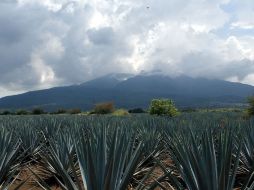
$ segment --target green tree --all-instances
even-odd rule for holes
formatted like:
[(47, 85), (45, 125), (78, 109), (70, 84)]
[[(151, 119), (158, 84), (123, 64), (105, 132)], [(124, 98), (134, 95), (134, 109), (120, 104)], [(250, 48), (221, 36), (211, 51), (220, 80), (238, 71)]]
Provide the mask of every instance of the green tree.
[(24, 110), (20, 109), (22, 110), (17, 110), (16, 114), (19, 115), (28, 115), (30, 113), (26, 110)]
[(0, 114), (3, 115), (11, 115), (13, 113), (7, 110), (4, 111)]
[(43, 114), (45, 113), (43, 109), (39, 108), (34, 108), (32, 111), (33, 116), (34, 115), (38, 115)]
[(248, 100), (249, 106), (247, 110), (247, 112), (249, 116), (253, 116), (254, 114), (254, 96), (250, 96), (252, 97), (248, 97)]
[(152, 115), (164, 115), (172, 117), (179, 115), (179, 113), (177, 109), (174, 104), (173, 100), (169, 99), (153, 99), (150, 104), (149, 113)]

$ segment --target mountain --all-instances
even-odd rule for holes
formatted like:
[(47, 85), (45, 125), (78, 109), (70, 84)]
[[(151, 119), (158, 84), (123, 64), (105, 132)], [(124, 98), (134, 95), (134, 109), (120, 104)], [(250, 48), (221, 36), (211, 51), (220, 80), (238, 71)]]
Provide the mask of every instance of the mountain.
[(115, 73), (111, 74), (98, 78), (95, 79), (81, 84), (81, 86), (86, 87), (88, 87), (100, 89), (109, 89), (114, 87), (119, 83), (130, 78), (134, 76), (135, 75), (124, 73)]
[(111, 74), (77, 85), (62, 87), (57, 87), (49, 89), (28, 92), (23, 94), (0, 98), (0, 109), (18, 109), (22, 108), (31, 109), (35, 107), (41, 107), (47, 110), (54, 110), (60, 108), (75, 108), (90, 109), (98, 102), (112, 101), (119, 107), (129, 108), (140, 107), (146, 108), (149, 104), (150, 100), (154, 98), (172, 98), (179, 107), (205, 107), (209, 106), (218, 107), (241, 105), (246, 102), (246, 97), (254, 94), (254, 87), (249, 85), (219, 80), (214, 80), (202, 78), (193, 78), (185, 76), (181, 76), (173, 78), (160, 74), (141, 74), (136, 76), (129, 74)]

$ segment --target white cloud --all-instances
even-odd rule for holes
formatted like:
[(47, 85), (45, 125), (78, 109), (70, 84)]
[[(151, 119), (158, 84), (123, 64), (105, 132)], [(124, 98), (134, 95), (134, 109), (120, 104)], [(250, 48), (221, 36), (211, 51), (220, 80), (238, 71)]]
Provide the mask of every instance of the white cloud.
[(231, 29), (239, 28), (248, 30), (249, 29), (254, 29), (254, 22), (250, 21), (252, 22), (235, 22), (231, 24)]
[(250, 74), (245, 77), (243, 78), (245, 79), (238, 81), (240, 82), (248, 84), (252, 83), (250, 84), (254, 84), (254, 74)]
[(254, 54), (253, 49), (254, 51), (254, 38), (250, 36), (241, 37), (231, 36), (230, 37), (229, 36), (224, 44), (223, 55), (225, 59), (225, 60), (229, 60), (229, 61), (246, 59), (250, 60), (254, 60)]
[[(107, 1), (103, 0), (17, 0), (17, 2), (7, 3), (0, 3), (0, 23), (1, 27), (0, 34), (0, 88), (5, 89), (5, 93), (0, 91), (0, 96), (11, 93), (44, 88), (59, 85), (65, 85), (83, 82), (95, 77), (114, 72), (130, 72), (137, 73), (143, 70), (149, 71), (159, 69), (170, 75), (177, 75), (181, 74), (231, 80), (254, 84), (252, 77), (254, 73), (253, 61), (254, 57), (254, 37), (249, 33), (230, 34), (231, 30), (240, 29), (251, 31), (253, 27), (253, 0), (246, 0), (244, 4), (239, 0), (232, 1), (228, 0), (174, 0), (170, 1), (162, 0), (143, 0), (139, 1), (133, 0), (111, 0)], [(218, 31), (222, 31), (226, 35), (221, 35)]]
[(37, 85), (50, 84), (55, 80), (55, 76), (54, 72), (51, 67), (46, 65), (42, 59), (37, 55), (32, 55), (31, 59), (31, 63), (29, 64), (32, 69), (32, 70), (38, 77), (39, 81), (38, 79), (39, 84)]

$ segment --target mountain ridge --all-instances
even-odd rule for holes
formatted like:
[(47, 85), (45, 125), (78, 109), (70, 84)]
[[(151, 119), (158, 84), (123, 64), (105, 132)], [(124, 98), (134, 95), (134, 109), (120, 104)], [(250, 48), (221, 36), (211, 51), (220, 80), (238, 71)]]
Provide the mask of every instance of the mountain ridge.
[(152, 98), (170, 98), (174, 100), (177, 106), (184, 107), (189, 107), (230, 106), (245, 104), (246, 98), (254, 93), (254, 86), (238, 83), (225, 81), (216, 79), (192, 78), (187, 76), (171, 77), (159, 74), (147, 75), (133, 75), (124, 73), (126, 74), (113, 74), (107, 75), (76, 85), (59, 87), (55, 87), (48, 89), (27, 92), (22, 94), (0, 98), (0, 109), (31, 109), (35, 107), (41, 107), (47, 110), (53, 110), (61, 108), (80, 108), (85, 110), (90, 109), (98, 102), (113, 101), (119, 107), (129, 108), (138, 107), (146, 108)]

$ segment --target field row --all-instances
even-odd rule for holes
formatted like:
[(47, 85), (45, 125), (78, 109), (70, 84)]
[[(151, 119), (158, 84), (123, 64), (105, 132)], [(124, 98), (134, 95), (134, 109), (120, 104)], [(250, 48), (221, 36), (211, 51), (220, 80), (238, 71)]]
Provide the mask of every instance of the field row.
[(245, 120), (237, 113), (194, 113), (184, 114), (175, 118), (143, 116), (115, 117), (107, 116), (0, 116), (0, 179), (1, 189), (27, 189), (31, 187), (39, 189), (93, 190), (124, 190), (128, 189), (143, 190), (163, 189), (172, 190), (178, 189), (201, 190), (228, 190), (237, 189), (249, 190), (254, 189), (254, 129), (252, 120)]

